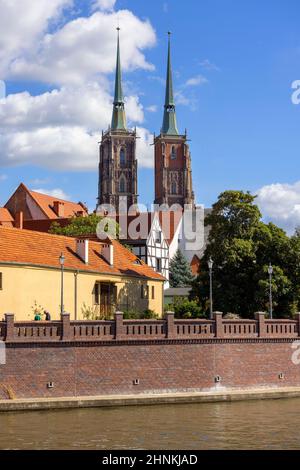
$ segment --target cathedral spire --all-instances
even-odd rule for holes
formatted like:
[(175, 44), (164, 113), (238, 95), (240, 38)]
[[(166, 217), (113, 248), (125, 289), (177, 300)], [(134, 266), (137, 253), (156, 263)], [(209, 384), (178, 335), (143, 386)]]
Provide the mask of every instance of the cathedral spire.
[(113, 130), (127, 130), (126, 123), (125, 109), (124, 102), (122, 87), (121, 60), (120, 62), (120, 44), (119, 35), (120, 27), (117, 28), (118, 33), (117, 46), (117, 58), (116, 65), (115, 88), (115, 92), (113, 106), (113, 110), (111, 128)]
[(172, 33), (168, 32), (168, 62), (167, 67), (166, 90), (164, 112), (163, 125), (161, 131), (162, 134), (173, 135), (178, 135), (175, 106), (173, 91), (172, 71), (171, 62), (171, 50), (170, 37)]

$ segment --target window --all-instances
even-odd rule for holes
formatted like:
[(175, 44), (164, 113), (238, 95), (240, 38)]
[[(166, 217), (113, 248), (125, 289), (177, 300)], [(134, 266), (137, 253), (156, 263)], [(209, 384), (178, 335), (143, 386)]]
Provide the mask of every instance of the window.
[(4, 289), (3, 288), (3, 275), (1, 271), (0, 273), (0, 290)]
[(125, 193), (126, 191), (126, 182), (124, 177), (121, 177), (119, 184), (119, 192), (121, 193)]
[(149, 297), (149, 286), (142, 285), (141, 288), (141, 298), (144, 299), (148, 299)]
[(152, 300), (156, 299), (155, 298), (155, 288), (156, 287), (152, 286)]
[(120, 153), (120, 166), (125, 166), (126, 162), (126, 159), (125, 152), (124, 148), (121, 148)]
[(99, 305), (100, 303), (100, 298), (101, 286), (99, 282), (97, 282), (96, 284), (95, 282), (94, 293), (94, 303), (95, 305)]
[(161, 243), (161, 233), (158, 229), (155, 233), (155, 242), (157, 243)]
[(156, 258), (156, 270), (157, 272), (161, 272), (161, 260), (160, 258)]
[(176, 150), (175, 146), (172, 146), (171, 149), (171, 159), (174, 159), (172, 160), (176, 159)]
[(175, 181), (172, 181), (171, 186), (171, 192), (173, 195), (177, 194), (177, 185)]

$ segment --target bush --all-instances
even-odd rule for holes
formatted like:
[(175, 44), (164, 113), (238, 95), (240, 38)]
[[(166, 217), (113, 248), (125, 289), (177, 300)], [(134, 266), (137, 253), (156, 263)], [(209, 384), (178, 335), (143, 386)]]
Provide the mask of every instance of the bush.
[(191, 318), (200, 318), (205, 316), (199, 304), (195, 301), (190, 301), (186, 299), (183, 300), (175, 303), (173, 307), (174, 308), (169, 308), (170, 310), (174, 310), (175, 316), (177, 318), (182, 318), (186, 319)]
[(153, 311), (149, 309), (146, 309), (141, 313), (137, 311), (133, 310), (124, 311), (123, 314), (123, 318), (126, 319), (157, 319), (158, 317), (158, 315)]

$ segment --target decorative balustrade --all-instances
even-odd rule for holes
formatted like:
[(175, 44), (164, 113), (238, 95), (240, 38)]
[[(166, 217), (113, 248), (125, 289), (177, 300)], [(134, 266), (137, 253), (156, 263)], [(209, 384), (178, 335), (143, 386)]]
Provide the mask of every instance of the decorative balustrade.
[(14, 315), (6, 313), (4, 322), (0, 322), (0, 340), (11, 342), (82, 342), (113, 342), (118, 341), (179, 340), (188, 339), (222, 340), (272, 339), (287, 339), (300, 338), (300, 312), (294, 320), (280, 319), (270, 320), (265, 318), (265, 314), (260, 312), (255, 315), (255, 320), (231, 320), (223, 318), (222, 313), (215, 312), (213, 320), (201, 319), (174, 319), (174, 312), (167, 312), (165, 319), (155, 320), (124, 320), (122, 312), (116, 312), (114, 320), (108, 321), (70, 321), (70, 314), (64, 314), (60, 321), (40, 322), (14, 322)]

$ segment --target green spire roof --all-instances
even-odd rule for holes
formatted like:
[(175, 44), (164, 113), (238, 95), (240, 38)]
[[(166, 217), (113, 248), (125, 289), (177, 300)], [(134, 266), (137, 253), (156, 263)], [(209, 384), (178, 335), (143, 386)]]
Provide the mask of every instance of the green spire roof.
[(161, 133), (171, 135), (178, 135), (178, 131), (177, 126), (175, 105), (173, 93), (172, 66), (171, 68), (171, 52), (170, 37), (171, 33), (169, 31), (168, 36), (169, 36), (168, 43), (168, 62), (167, 66), (166, 89), (163, 123)]
[(113, 110), (111, 128), (114, 130), (127, 130), (126, 121), (125, 110), (122, 86), (121, 64), (120, 57), (120, 47), (119, 34), (120, 28), (117, 28), (118, 33), (117, 46), (117, 58), (116, 65), (115, 88), (115, 92), (113, 106)]

